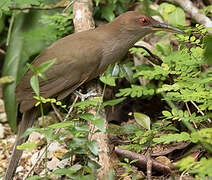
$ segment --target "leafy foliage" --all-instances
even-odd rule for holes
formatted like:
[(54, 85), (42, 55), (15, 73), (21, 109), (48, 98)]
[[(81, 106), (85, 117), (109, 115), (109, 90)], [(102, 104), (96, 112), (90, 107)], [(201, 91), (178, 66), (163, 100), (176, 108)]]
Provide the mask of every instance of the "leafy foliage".
[(161, 3), (159, 7), (159, 11), (162, 11), (162, 15), (164, 19), (168, 21), (169, 24), (174, 25), (185, 25), (185, 14), (183, 10), (181, 8), (177, 7), (176, 6), (169, 3)]
[(201, 160), (197, 162), (191, 157), (187, 157), (178, 162), (178, 166), (179, 166), (181, 171), (188, 172), (192, 174), (196, 174), (196, 179), (206, 179), (208, 177), (212, 177), (212, 170), (211, 166), (212, 162), (212, 159), (201, 158)]
[[(135, 135), (130, 136), (129, 145), (120, 146), (123, 148), (140, 152), (143, 147), (148, 147), (160, 143), (166, 144), (176, 142), (188, 141), (194, 143), (202, 145), (208, 152), (212, 152), (211, 143), (212, 136), (211, 129), (209, 125), (211, 114), (209, 113), (212, 107), (212, 101), (211, 74), (212, 72), (210, 68), (203, 69), (206, 64), (205, 46), (204, 42), (209, 43), (208, 38), (211, 37), (207, 35), (205, 28), (199, 25), (194, 28), (188, 29), (186, 36), (178, 35), (174, 38), (181, 42), (178, 51), (173, 51), (169, 45), (168, 49), (166, 44), (159, 42), (153, 52), (161, 58), (163, 64), (159, 65), (154, 64), (153, 66), (142, 65), (135, 67), (135, 69), (133, 77), (136, 78), (140, 77), (148, 80), (148, 84), (141, 86), (132, 83), (130, 88), (120, 89), (116, 96), (119, 97), (124, 97), (129, 96), (132, 98), (138, 97), (149, 98), (154, 95), (161, 96), (170, 106), (171, 110), (166, 110), (162, 111), (162, 119), (152, 124), (151, 130), (136, 130)], [(202, 158), (199, 162), (194, 162), (192, 163), (187, 159), (180, 164), (181, 170), (195, 174), (199, 177), (203, 178), (211, 175), (209, 171), (202, 172), (205, 167), (201, 169), (198, 169), (199, 165), (205, 162), (208, 166), (211, 165), (211, 160)], [(179, 132), (173, 125), (176, 121), (184, 124), (192, 132), (183, 131)], [(132, 48), (131, 53), (140, 53), (145, 55), (149, 54), (136, 48)], [(190, 35), (191, 31), (194, 34), (201, 34), (201, 39), (199, 39), (195, 36)], [(183, 103), (186, 108), (179, 109), (177, 105)], [(193, 123), (195, 126), (202, 127), (199, 130), (193, 128)], [(191, 111), (189, 108), (195, 108)], [(188, 43), (193, 45), (187, 46)], [(154, 85), (156, 81), (158, 85)], [(204, 124), (208, 124), (203, 128)], [(163, 135), (157, 136), (162, 133)], [(135, 119), (139, 119), (136, 116)]]
[[(131, 83), (131, 87), (120, 89), (116, 96), (118, 98), (100, 104), (102, 97), (91, 100), (82, 101), (68, 107), (61, 102), (53, 98), (46, 98), (40, 97), (38, 77), (45, 79), (44, 71), (51, 66), (51, 61), (36, 68), (29, 66), (36, 74), (31, 80), (31, 84), (37, 96), (35, 97), (38, 101), (36, 106), (46, 103), (51, 103), (56, 105), (62, 113), (62, 118), (65, 118), (69, 108), (74, 108), (74, 113), (70, 114), (72, 120), (68, 122), (61, 122), (50, 125), (44, 128), (32, 128), (27, 130), (25, 136), (33, 131), (37, 131), (44, 134), (48, 143), (56, 140), (70, 150), (63, 158), (81, 157), (70, 163), (70, 167), (56, 170), (48, 175), (49, 178), (54, 175), (64, 175), (74, 179), (94, 179), (93, 169), (97, 170), (100, 166), (92, 159), (98, 158), (98, 145), (96, 141), (90, 141), (89, 134), (88, 121), (95, 125), (99, 131), (106, 132), (111, 132), (115, 134), (127, 135), (126, 145), (122, 145), (123, 148), (141, 152), (143, 148), (154, 146), (159, 143), (165, 144), (175, 142), (188, 141), (200, 145), (211, 153), (212, 149), (212, 132), (210, 123), (212, 104), (212, 90), (211, 86), (212, 74), (211, 68), (207, 64), (211, 65), (211, 46), (212, 38), (207, 34), (207, 30), (201, 25), (185, 29), (186, 35), (179, 34), (171, 38), (180, 42), (177, 51), (173, 50), (172, 46), (163, 41), (156, 43), (155, 48), (152, 52), (160, 57), (162, 61), (162, 65), (142, 65), (134, 67), (133, 63), (122, 63), (109, 66), (105, 74), (99, 78), (104, 84), (115, 87), (118, 78), (125, 78)], [(69, 8), (68, 13), (64, 15), (60, 10), (50, 10), (54, 13), (47, 12), (26, 10), (22, 11), (19, 10), (11, 11), (11, 7), (20, 8), (24, 8), (32, 6), (41, 7), (51, 6), (56, 1), (32, 0), (2, 0), (0, 3), (0, 31), (1, 35), (8, 34), (8, 37), (4, 36), (0, 41), (3, 44), (9, 42), (3, 73), (4, 77), (0, 79), (2, 83), (8, 82), (4, 87), (4, 97), (7, 102), (6, 109), (9, 119), (13, 119), (10, 123), (14, 130), (15, 128), (16, 109), (14, 90), (16, 85), (26, 70), (24, 66), (28, 60), (33, 60), (35, 56), (44, 48), (52, 42), (64, 36), (73, 32), (72, 12), (72, 8)], [(156, 96), (167, 102), (167, 104), (155, 123), (149, 121), (152, 117), (137, 111), (133, 114), (137, 124), (127, 124), (120, 126), (115, 130), (111, 129), (106, 129), (104, 122), (104, 118), (99, 115), (99, 111), (106, 106), (114, 106), (122, 102), (128, 98), (139, 98), (151, 100), (152, 96)], [(143, 6), (141, 12), (151, 15), (160, 15), (167, 22), (172, 25), (180, 26), (185, 25), (185, 14), (181, 8), (169, 3), (161, 3), (158, 10), (154, 10), (150, 8), (152, 1), (148, 0), (141, 0), (136, 3)], [(97, 19), (103, 19), (111, 21), (118, 15), (130, 9), (134, 6), (134, 1), (126, 0), (95, 0), (94, 14)], [(203, 158), (196, 162), (192, 159), (187, 158), (178, 163), (181, 171), (195, 174), (197, 178), (211, 177), (211, 158), (207, 159)], [(126, 159), (120, 165), (125, 168), (126, 173), (122, 174), (123, 177), (129, 175), (135, 179), (135, 174), (131, 166), (132, 162)], [(35, 148), (37, 144), (30, 143), (26, 143), (18, 147), (21, 149), (30, 149)], [(131, 53), (140, 53), (143, 55), (149, 55), (146, 51), (138, 48), (132, 48)], [(142, 86), (137, 83), (137, 78), (142, 78), (148, 80), (146, 84)], [(91, 106), (96, 108), (97, 114), (85, 113)], [(211, 15), (211, 5), (202, 10), (206, 15)], [(190, 131), (185, 130), (175, 126), (176, 122), (187, 127)], [(67, 134), (71, 136), (67, 144), (64, 138)], [(60, 128), (64, 129), (60, 133), (54, 133)], [(28, 179), (40, 179), (41, 177), (35, 176)], [(160, 32), (159, 35), (169, 35)], [(13, 27), (11, 33), (9, 28)], [(7, 27), (8, 23), (11, 27)]]

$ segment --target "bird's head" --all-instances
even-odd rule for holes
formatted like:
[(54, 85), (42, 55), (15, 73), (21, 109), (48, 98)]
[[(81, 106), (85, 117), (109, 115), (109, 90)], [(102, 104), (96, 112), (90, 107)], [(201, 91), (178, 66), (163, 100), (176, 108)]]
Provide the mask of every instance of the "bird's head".
[(152, 18), (135, 11), (129, 11), (119, 16), (115, 21), (119, 21), (122, 27), (128, 31), (133, 31), (136, 33), (141, 33), (144, 35), (148, 34), (155, 31), (167, 31), (171, 32), (184, 33), (184, 31), (166, 24), (159, 22)]

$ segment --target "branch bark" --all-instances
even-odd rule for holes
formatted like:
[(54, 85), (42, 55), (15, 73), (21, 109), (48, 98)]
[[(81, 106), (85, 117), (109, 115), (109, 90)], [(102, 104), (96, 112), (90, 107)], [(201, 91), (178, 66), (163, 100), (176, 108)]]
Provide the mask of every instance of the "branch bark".
[(64, 8), (67, 6), (65, 5), (54, 5), (56, 6), (46, 7), (42, 7), (34, 6), (30, 6), (22, 8), (14, 7), (9, 7), (10, 10), (22, 10), (20, 11), (33, 9), (38, 10), (51, 10), (60, 8)]
[(210, 33), (212, 33), (212, 30), (208, 28), (212, 28), (212, 22), (208, 17), (201, 13), (199, 9), (196, 7), (194, 5), (190, 0), (172, 0), (181, 6), (186, 12), (190, 14), (193, 19), (196, 20), (197, 23), (202, 24), (207, 28)]
[[(101, 166), (101, 167), (97, 172), (97, 179), (101, 180), (104, 179), (108, 179), (108, 175), (111, 167), (112, 167), (109, 155), (110, 153), (111, 155), (110, 151), (108, 142), (109, 142), (107, 134), (102, 132), (97, 132), (96, 133), (97, 129), (93, 124), (89, 123), (89, 127), (90, 131), (89, 139), (90, 141), (95, 140), (98, 142), (99, 148), (99, 158), (98, 162)], [(73, 19), (75, 30), (75, 32), (79, 32), (95, 28), (95, 25), (92, 14), (92, 0), (77, 0), (73, 5), (73, 15), (74, 19)], [(88, 111), (93, 114), (96, 114), (97, 110), (93, 108), (92, 108)], [(105, 125), (107, 128), (107, 122), (105, 117)], [(100, 89), (101, 95), (103, 91), (101, 87)], [(95, 87), (91, 85), (92, 87), (90, 88), (95, 89)], [(105, 115), (102, 116), (106, 117)]]

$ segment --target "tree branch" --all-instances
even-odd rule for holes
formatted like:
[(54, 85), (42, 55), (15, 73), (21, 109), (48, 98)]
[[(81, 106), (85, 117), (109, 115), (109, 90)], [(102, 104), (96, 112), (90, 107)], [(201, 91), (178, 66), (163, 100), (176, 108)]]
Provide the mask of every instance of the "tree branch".
[(22, 8), (14, 7), (9, 7), (10, 10), (22, 10), (20, 11), (32, 9), (41, 10), (51, 10), (59, 8), (66, 8), (67, 5), (54, 5), (56, 6), (49, 7), (45, 7), (31, 6), (26, 7)]

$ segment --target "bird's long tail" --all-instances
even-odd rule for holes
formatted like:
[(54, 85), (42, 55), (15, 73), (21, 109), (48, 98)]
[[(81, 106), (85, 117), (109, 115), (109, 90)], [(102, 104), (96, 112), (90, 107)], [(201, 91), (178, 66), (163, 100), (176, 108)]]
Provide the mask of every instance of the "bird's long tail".
[(22, 119), (19, 126), (18, 132), (15, 143), (13, 149), (12, 154), (10, 159), (9, 164), (7, 168), (6, 173), (4, 177), (4, 180), (12, 180), (12, 179), (14, 175), (20, 158), (21, 158), (23, 151), (21, 150), (16, 149), (18, 145), (20, 145), (25, 142), (29, 138), (27, 137), (21, 138), (22, 134), (29, 128), (32, 127), (34, 121), (36, 117), (38, 112), (37, 108), (32, 108), (32, 109), (28, 111), (23, 114)]

